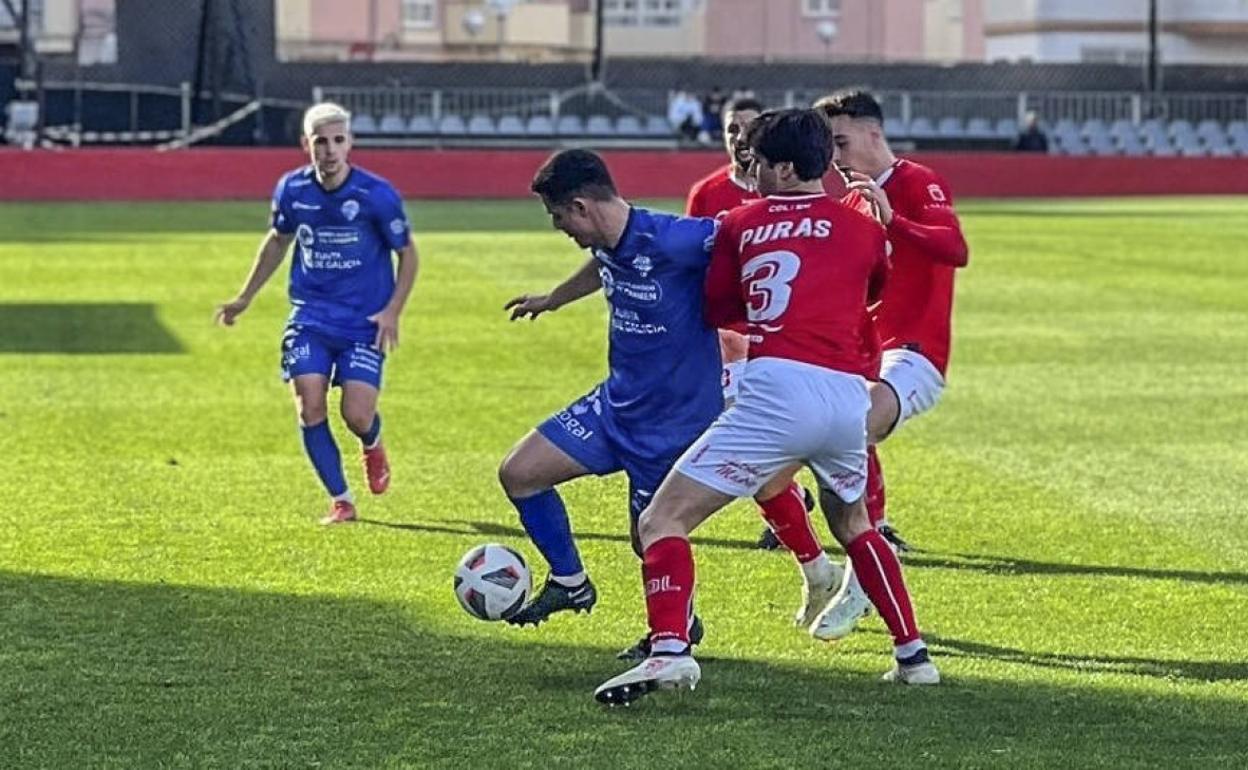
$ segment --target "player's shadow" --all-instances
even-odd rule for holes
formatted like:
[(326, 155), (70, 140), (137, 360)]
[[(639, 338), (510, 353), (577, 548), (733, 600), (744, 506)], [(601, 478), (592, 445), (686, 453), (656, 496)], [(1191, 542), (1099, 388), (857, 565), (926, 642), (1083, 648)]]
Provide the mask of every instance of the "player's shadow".
[(996, 575), (1033, 575), (1100, 576), (1155, 579), (1214, 584), (1248, 584), (1248, 574), (1239, 572), (1187, 570), (1111, 565), (1090, 565), (1037, 561), (1013, 557), (981, 554), (945, 553), (916, 550), (903, 555), (903, 562), (908, 566), (978, 571)]
[[(361, 518), (356, 521), (362, 524), (416, 532), (430, 532), (448, 534), (467, 534), (526, 539), (529, 535), (520, 527), (485, 521), (440, 520), (434, 523), (422, 524), (391, 522)], [(693, 544), (722, 548), (752, 550), (756, 548), (755, 541), (723, 538), (706, 538), (695, 534), (692, 539)], [(581, 531), (574, 529), (574, 535), (579, 540), (613, 542), (629, 544), (631, 539), (626, 531), (617, 534)]]
[(1088, 673), (1121, 673), (1165, 679), (1183, 679), (1203, 682), (1248, 680), (1248, 662), (1206, 661), (1180, 660), (1127, 656), (1066, 654), (1062, 653), (1041, 653), (984, 643), (925, 634), (926, 639), (940, 656), (991, 660)]
[(300, 595), (193, 586), (86, 580), (0, 571), (0, 635), (5, 663), (0, 669), (0, 739), (6, 768), (82, 766), (84, 757), (101, 766), (136, 767), (192, 764), (198, 766), (461, 767), (484, 763), (496, 767), (895, 767), (902, 756), (932, 767), (1050, 766), (1153, 766), (1187, 761), (1202, 767), (1243, 767), (1248, 755), (1248, 702), (1219, 693), (1126, 690), (980, 678), (950, 657), (942, 687), (916, 691), (878, 682), (887, 653), (830, 654), (802, 664), (742, 658), (733, 641), (749, 637), (749, 628), (720, 627), (707, 642), (708, 652), (731, 655), (703, 662), (703, 682), (694, 694), (654, 696), (630, 709), (604, 710), (590, 696), (599, 682), (625, 667), (613, 657), (610, 616), (557, 617), (537, 630), (482, 624), (461, 613), (443, 579), (412, 564), (397, 595), (414, 597), (401, 603), (340, 594), (355, 582), (302, 586)]
[(155, 305), (147, 303), (0, 303), (0, 353), (37, 354), (171, 354), (184, 352), (183, 344), (160, 322)]

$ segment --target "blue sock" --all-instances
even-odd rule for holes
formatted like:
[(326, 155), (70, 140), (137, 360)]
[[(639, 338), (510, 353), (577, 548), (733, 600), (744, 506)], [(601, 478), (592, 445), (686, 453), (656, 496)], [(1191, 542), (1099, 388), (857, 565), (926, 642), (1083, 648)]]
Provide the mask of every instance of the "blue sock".
[(372, 447), (376, 442), (379, 436), (381, 428), (381, 421), (379, 413), (375, 413), (374, 419), (370, 427), (366, 433), (362, 434), (356, 434), (359, 438), (364, 448)]
[(521, 522), (533, 542), (549, 564), (552, 576), (571, 576), (583, 571), (583, 566), (573, 539), (567, 514), (562, 500), (557, 492), (551, 489), (523, 499), (510, 498), (519, 513)]
[(336, 497), (347, 492), (347, 484), (343, 473), (340, 454), (328, 425), (328, 420), (315, 425), (301, 427), (305, 449), (319, 478), (331, 496)]

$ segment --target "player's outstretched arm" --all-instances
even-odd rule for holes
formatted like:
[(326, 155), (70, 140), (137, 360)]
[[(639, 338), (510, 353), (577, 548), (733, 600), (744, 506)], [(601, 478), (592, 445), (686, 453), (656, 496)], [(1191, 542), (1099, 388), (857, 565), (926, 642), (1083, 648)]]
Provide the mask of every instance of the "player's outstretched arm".
[(419, 266), (419, 256), (414, 242), (410, 240), (405, 246), (397, 250), (398, 264), (394, 291), (386, 307), (368, 318), (379, 326), (373, 347), (385, 353), (397, 348), (399, 341), (399, 320), (415, 282)]
[(215, 315), (215, 321), (227, 326), (233, 325), (237, 317), (247, 309), (254, 297), (272, 275), (283, 260), (294, 236), (271, 229), (262, 242), (245, 283), (243, 287), (235, 298), (217, 307)]
[(599, 273), (597, 260), (591, 258), (572, 275), (547, 294), (526, 294), (512, 299), (505, 304), (504, 309), (512, 311), (509, 319), (513, 321), (526, 316), (533, 320), (543, 313), (552, 311), (578, 300), (595, 292), (601, 287), (601, 278)]

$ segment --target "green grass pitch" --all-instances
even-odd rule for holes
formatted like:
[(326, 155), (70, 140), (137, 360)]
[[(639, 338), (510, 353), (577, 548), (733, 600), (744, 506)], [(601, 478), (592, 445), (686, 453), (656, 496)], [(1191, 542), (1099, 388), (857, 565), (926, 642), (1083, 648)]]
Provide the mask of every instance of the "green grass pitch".
[[(292, 405), (277, 377), (279, 336), (286, 307), (282, 271), (234, 330), (211, 326), (212, 307), (239, 287), (267, 218), (264, 203), (136, 205), (5, 205), (0, 211), (0, 760), (2, 767), (1046, 767), (1248, 767), (1248, 529), (1243, 525), (1248, 488), (1248, 202), (1239, 198), (962, 203), (973, 258), (959, 280), (951, 385), (943, 404), (883, 445), (893, 521), (921, 551), (904, 560), (920, 617), (947, 683), (914, 691), (880, 684), (890, 647), (878, 618), (837, 646), (818, 645), (789, 624), (800, 590), (788, 556), (750, 550), (760, 522), (749, 505), (735, 504), (698, 533), (699, 607), (707, 623), (703, 683), (694, 694), (651, 698), (626, 711), (598, 708), (591, 691), (622, 666), (611, 656), (644, 629), (638, 569), (627, 543), (624, 482), (591, 478), (568, 486), (565, 496), (602, 601), (592, 616), (560, 616), (536, 631), (474, 621), (456, 606), (451, 568), (470, 545), (498, 539), (534, 556), (496, 482), (497, 463), (516, 438), (604, 375), (606, 325), (599, 297), (533, 322), (508, 324), (501, 306), (511, 295), (547, 288), (580, 263), (573, 245), (550, 230), (537, 202), (410, 203), (424, 264), (381, 400), (395, 476), (389, 495), (361, 501), (362, 524), (326, 530), (315, 523), (326, 505), (301, 450)], [(356, 446), (334, 422), (354, 489), (364, 491)]]

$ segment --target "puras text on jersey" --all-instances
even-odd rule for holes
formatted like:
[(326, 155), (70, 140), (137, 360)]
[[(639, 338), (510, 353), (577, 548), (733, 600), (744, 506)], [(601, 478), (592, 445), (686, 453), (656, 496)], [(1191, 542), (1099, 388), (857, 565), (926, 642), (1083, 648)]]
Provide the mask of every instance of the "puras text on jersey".
[(832, 222), (826, 219), (813, 219), (808, 216), (798, 220), (786, 220), (768, 223), (747, 229), (741, 233), (739, 249), (751, 244), (758, 244), (792, 238), (828, 238), (832, 230)]

